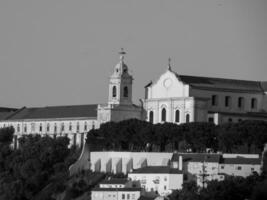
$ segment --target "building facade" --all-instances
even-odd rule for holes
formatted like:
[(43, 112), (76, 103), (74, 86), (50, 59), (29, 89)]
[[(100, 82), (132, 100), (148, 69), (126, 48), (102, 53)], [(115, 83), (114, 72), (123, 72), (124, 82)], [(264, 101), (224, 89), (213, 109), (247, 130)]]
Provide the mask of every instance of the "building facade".
[(145, 92), (144, 107), (147, 112), (147, 120), (153, 123), (171, 122), (179, 124), (189, 122), (213, 122), (217, 124), (228, 122), (237, 122), (243, 120), (267, 120), (267, 82), (253, 81), (238, 80), (218, 78), (201, 77), (193, 76), (181, 75), (173, 71), (169, 63), (167, 71), (161, 75), (157, 81), (151, 82), (145, 86)]
[(169, 167), (170, 166), (148, 166), (142, 168), (136, 169), (129, 173), (128, 176), (131, 180), (136, 181), (140, 181), (141, 187), (145, 189), (148, 192), (155, 192), (162, 196), (166, 196), (172, 193), (173, 189), (174, 190), (182, 189), (183, 181), (183, 174), (182, 170), (177, 169)]
[(126, 179), (111, 178), (100, 182), (98, 186), (92, 189), (91, 194), (91, 199), (94, 200), (137, 200), (139, 199), (141, 195), (141, 191), (142, 191), (138, 184), (136, 185)]

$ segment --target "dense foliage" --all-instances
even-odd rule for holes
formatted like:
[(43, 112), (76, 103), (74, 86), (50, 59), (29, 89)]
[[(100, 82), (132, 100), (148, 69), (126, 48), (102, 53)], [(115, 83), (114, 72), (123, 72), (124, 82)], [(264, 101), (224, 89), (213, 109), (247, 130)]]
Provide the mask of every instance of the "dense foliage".
[(188, 182), (183, 184), (183, 189), (175, 191), (170, 195), (170, 200), (242, 200), (246, 199), (257, 200), (267, 199), (267, 193), (266, 189), (267, 187), (267, 183), (262, 176), (256, 175), (258, 174), (254, 174), (246, 178), (238, 177), (229, 177), (222, 181), (211, 181), (206, 183), (208, 183), (206, 188), (201, 188), (197, 186), (195, 182)]
[(203, 152), (209, 149), (216, 151), (230, 152), (239, 151), (242, 146), (248, 153), (262, 151), (264, 143), (267, 143), (267, 122), (261, 121), (244, 121), (237, 123), (228, 123), (216, 126), (214, 123), (196, 122), (178, 125), (171, 123), (156, 124), (154, 125), (148, 122), (132, 119), (130, 120), (122, 121), (117, 123), (109, 122), (101, 125), (100, 129), (89, 131), (86, 142), (92, 146), (96, 146), (95, 143), (100, 148), (108, 150), (143, 151), (175, 151), (173, 150), (185, 151), (190, 150), (194, 152)]
[[(21, 199), (19, 200), (28, 199), (50, 199), (49, 195), (57, 191), (63, 190), (65, 189), (61, 187), (68, 176), (68, 166), (75, 161), (79, 153), (74, 149), (68, 149), (69, 141), (68, 137), (60, 137), (54, 138), (48, 137), (43, 137), (36, 135), (28, 135), (21, 138), (20, 143), (20, 148), (16, 150), (12, 149), (10, 145), (12, 141), (14, 129), (10, 128), (0, 129), (0, 199), (6, 199), (10, 200)], [(46, 192), (42, 192), (43, 189)]]
[[(19, 200), (29, 200), (33, 199), (44, 200), (52, 199), (59, 194), (73, 198), (83, 195), (97, 184), (97, 182), (108, 175), (99, 173), (85, 172), (77, 176), (69, 177), (68, 168), (78, 157), (80, 151), (75, 148), (68, 148), (70, 140), (66, 137), (60, 137), (54, 138), (35, 135), (28, 135), (21, 137), (19, 145), (19, 149), (12, 149), (11, 145), (13, 137), (14, 128), (4, 128), (0, 130), (0, 199)], [(230, 123), (217, 126), (211, 123), (202, 123), (198, 122), (178, 125), (170, 123), (159, 124), (153, 125), (148, 122), (133, 119), (116, 123), (112, 122), (101, 125), (100, 129), (92, 130), (88, 133), (87, 142), (91, 148), (100, 148), (106, 150), (145, 151), (172, 151), (176, 150), (183, 151), (191, 150), (194, 152), (204, 152), (207, 148), (216, 151), (233, 152), (242, 147), (246, 147), (246, 152), (254, 152), (261, 151), (264, 145), (267, 141), (267, 123), (262, 121), (245, 121), (238, 123)], [(198, 200), (219, 199), (235, 199), (235, 200), (248, 198), (255, 199), (266, 199), (267, 182), (262, 179), (267, 176), (267, 167), (265, 162), (263, 169), (263, 173), (261, 177), (255, 175), (248, 178), (233, 177), (221, 182), (213, 181), (209, 183), (206, 189), (198, 188), (193, 182), (185, 183), (183, 190), (173, 192), (171, 199), (183, 200), (200, 199)], [(263, 159), (267, 160), (267, 153)]]

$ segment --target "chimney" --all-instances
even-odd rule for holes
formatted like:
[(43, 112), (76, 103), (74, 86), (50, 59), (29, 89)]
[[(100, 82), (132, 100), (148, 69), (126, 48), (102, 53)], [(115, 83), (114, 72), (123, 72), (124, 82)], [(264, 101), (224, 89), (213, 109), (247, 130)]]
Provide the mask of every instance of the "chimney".
[(182, 170), (183, 168), (183, 160), (181, 154), (179, 157), (179, 161), (178, 165), (179, 163), (179, 168), (177, 169)]

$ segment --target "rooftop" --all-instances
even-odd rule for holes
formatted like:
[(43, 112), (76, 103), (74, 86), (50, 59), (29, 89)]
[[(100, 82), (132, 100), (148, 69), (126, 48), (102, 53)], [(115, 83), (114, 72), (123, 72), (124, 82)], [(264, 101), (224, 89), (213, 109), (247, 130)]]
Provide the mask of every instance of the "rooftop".
[(104, 188), (96, 187), (91, 190), (93, 191), (116, 191), (114, 192), (121, 191), (141, 191), (141, 188), (133, 188), (135, 187), (127, 188)]
[(193, 76), (183, 75), (179, 75), (176, 73), (177, 78), (183, 82), (192, 86), (193, 87), (204, 89), (215, 89), (232, 90), (236, 90), (250, 92), (257, 92), (261, 93), (267, 91), (265, 86), (267, 86), (266, 82), (254, 81), (245, 80), (229, 79), (222, 78), (206, 77)]
[(248, 164), (257, 165), (261, 164), (261, 159), (259, 158), (247, 158), (241, 157), (237, 157), (235, 158), (222, 158), (221, 163), (222, 164)]
[(201, 153), (174, 153), (171, 159), (172, 163), (174, 161), (179, 161), (179, 156), (182, 156), (184, 162), (216, 162), (218, 163), (220, 161), (221, 157), (221, 155), (219, 154)]
[(135, 173), (152, 174), (182, 174), (182, 171), (177, 169), (172, 168), (168, 166), (150, 166), (146, 167), (135, 169), (131, 172), (129, 173)]
[(125, 184), (129, 181), (125, 178), (109, 178), (111, 179), (106, 179), (100, 182), (100, 184)]
[(83, 118), (81, 117), (96, 118), (97, 116), (97, 104), (93, 104), (89, 105), (82, 105), (62, 106), (56, 106), (42, 107), (38, 107), (28, 108), (24, 107), (18, 110), (4, 119), (5, 120), (18, 120), (33, 119), (37, 119), (68, 118)]

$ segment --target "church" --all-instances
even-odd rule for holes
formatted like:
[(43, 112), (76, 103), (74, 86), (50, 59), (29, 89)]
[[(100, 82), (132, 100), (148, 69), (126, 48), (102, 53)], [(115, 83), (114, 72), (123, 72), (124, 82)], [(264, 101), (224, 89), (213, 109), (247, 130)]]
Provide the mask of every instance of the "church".
[(197, 122), (212, 122), (216, 124), (231, 122), (238, 122), (244, 120), (267, 120), (267, 82), (255, 81), (240, 80), (220, 78), (200, 77), (196, 76), (180, 75), (172, 70), (169, 59), (169, 63), (166, 72), (162, 74), (158, 80), (145, 86), (145, 91), (144, 108), (147, 113), (147, 119), (152, 123), (170, 122), (180, 124), (180, 123)]
[(109, 80), (108, 93), (108, 100), (106, 104), (74, 105), (70, 106), (24, 107), (19, 109), (5, 108), (0, 108), (0, 128), (13, 126), (15, 130), (14, 147), (17, 148), (18, 140), (22, 135), (31, 134), (49, 135), (52, 137), (67, 135), (70, 139), (70, 145), (83, 146), (87, 132), (95, 128), (99, 128), (101, 124), (111, 121), (117, 122), (128, 119), (135, 118), (141, 120), (146, 120), (154, 124), (159, 123), (169, 122), (178, 124), (192, 122), (208, 122), (219, 124), (229, 122), (237, 122), (243, 120), (267, 120), (267, 82), (204, 77), (181, 75), (173, 71), (171, 66), (170, 59), (166, 70), (156, 81), (148, 83), (145, 87), (145, 96), (140, 105), (135, 105), (132, 101), (132, 96), (133, 78), (129, 72), (128, 66), (124, 62), (125, 53), (123, 49), (119, 53), (119, 62), (114, 68)]

